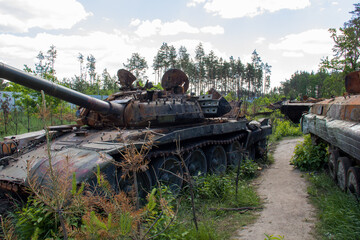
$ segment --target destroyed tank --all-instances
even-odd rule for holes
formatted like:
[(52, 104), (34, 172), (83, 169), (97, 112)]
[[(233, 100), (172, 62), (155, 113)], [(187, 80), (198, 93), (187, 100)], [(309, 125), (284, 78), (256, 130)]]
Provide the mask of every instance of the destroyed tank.
[[(240, 108), (232, 109), (227, 101), (215, 89), (209, 94), (199, 96), (187, 95), (189, 84), (186, 74), (180, 70), (170, 68), (162, 78), (161, 83), (164, 90), (148, 90), (144, 88), (134, 88), (133, 83), (136, 78), (127, 70), (119, 70), (118, 75), (121, 86), (120, 91), (102, 101), (21, 71), (5, 64), (0, 63), (0, 77), (39, 91), (43, 90), (47, 94), (79, 106), (77, 113), (77, 125), (52, 126), (47, 128), (52, 141), (47, 147), (45, 130), (7, 137), (1, 144), (0, 175), (0, 189), (12, 191), (21, 191), (26, 185), (30, 175), (35, 177), (45, 185), (49, 162), (47, 151), (48, 147), (51, 154), (51, 161), (54, 168), (61, 168), (64, 158), (75, 172), (77, 183), (86, 182), (93, 184), (96, 180), (95, 173), (99, 167), (114, 190), (130, 190), (132, 185), (123, 176), (127, 171), (117, 164), (124, 162), (124, 150), (134, 147), (140, 151), (142, 147), (148, 166), (138, 170), (136, 174), (139, 189), (145, 192), (158, 180), (167, 184), (175, 193), (182, 185), (183, 165), (180, 158), (183, 158), (191, 175), (224, 172), (229, 165), (236, 165), (245, 154), (252, 158), (261, 157), (266, 147), (266, 138), (272, 131), (268, 120), (264, 119), (259, 122), (250, 122), (244, 118), (239, 118), (238, 112)], [(149, 146), (147, 136), (152, 136), (152, 145)], [(31, 169), (27, 171), (29, 161), (31, 161)], [(147, 82), (146, 87), (150, 88), (151, 84)]]
[(347, 93), (340, 97), (335, 97), (318, 102), (313, 104), (309, 112), (303, 115), (301, 121), (302, 132), (306, 134), (310, 133), (315, 143), (319, 140), (325, 141), (329, 146), (329, 161), (328, 163), (330, 176), (336, 181), (341, 189), (345, 191), (348, 190), (360, 197), (360, 107), (360, 71), (349, 73), (345, 78), (345, 85)]

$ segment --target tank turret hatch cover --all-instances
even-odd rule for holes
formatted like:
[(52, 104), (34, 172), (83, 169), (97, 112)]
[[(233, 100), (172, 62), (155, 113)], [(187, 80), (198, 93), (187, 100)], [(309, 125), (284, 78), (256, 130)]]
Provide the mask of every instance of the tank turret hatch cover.
[(132, 87), (133, 82), (136, 80), (136, 77), (130, 72), (124, 69), (119, 69), (117, 73), (119, 84), (120, 82), (121, 87), (126, 88), (127, 88), (131, 89)]
[(163, 76), (161, 82), (162, 87), (167, 91), (172, 90), (176, 93), (185, 93), (188, 89), (189, 85), (189, 81), (187, 75), (182, 71), (178, 69), (169, 69)]

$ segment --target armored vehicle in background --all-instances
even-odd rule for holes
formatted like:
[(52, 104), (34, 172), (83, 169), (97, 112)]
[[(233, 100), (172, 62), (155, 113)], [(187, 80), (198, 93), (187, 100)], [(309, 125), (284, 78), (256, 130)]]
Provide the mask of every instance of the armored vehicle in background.
[(336, 180), (339, 186), (343, 190), (348, 190), (356, 195), (360, 196), (360, 111), (360, 71), (349, 73), (345, 78), (345, 85), (347, 93), (340, 97), (335, 97), (318, 102), (313, 104), (309, 112), (303, 115), (300, 123), (304, 134), (310, 133), (314, 139), (321, 139), (329, 144), (329, 172), (333, 179)]
[[(76, 173), (76, 179), (78, 183), (85, 181), (91, 183), (97, 180), (95, 174), (98, 165), (102, 172), (115, 190), (131, 188), (124, 177), (124, 169), (116, 163), (124, 162), (124, 151), (133, 146), (139, 150), (145, 145), (148, 150), (143, 152), (149, 167), (140, 168), (136, 173), (139, 189), (148, 190), (157, 180), (169, 184), (174, 192), (181, 187), (183, 170), (179, 155), (184, 158), (191, 175), (224, 172), (229, 165), (235, 165), (241, 158), (242, 154), (246, 154), (253, 158), (260, 157), (266, 146), (266, 138), (271, 132), (271, 126), (267, 118), (259, 122), (250, 122), (236, 114), (232, 117), (222, 117), (231, 111), (229, 103), (214, 90), (209, 94), (196, 97), (186, 94), (189, 84), (186, 74), (180, 70), (170, 69), (163, 75), (161, 83), (164, 90), (152, 90), (144, 88), (134, 88), (133, 83), (136, 78), (127, 70), (119, 70), (118, 74), (121, 90), (102, 101), (24, 72), (4, 64), (0, 63), (0, 77), (36, 90), (42, 90), (47, 94), (80, 106), (77, 112), (77, 125), (53, 126), (47, 128), (51, 137), (50, 147), (46, 143), (46, 131), (42, 131), (6, 137), (1, 144), (0, 173), (0, 188), (12, 191), (19, 191), (25, 186), (29, 177), (27, 173), (27, 162), (32, 161), (30, 174), (45, 183), (49, 164), (47, 149), (50, 148), (51, 161), (54, 168), (60, 168), (65, 159)], [(148, 135), (152, 136), (152, 145), (147, 146)], [(146, 87), (152, 87), (149, 82)]]

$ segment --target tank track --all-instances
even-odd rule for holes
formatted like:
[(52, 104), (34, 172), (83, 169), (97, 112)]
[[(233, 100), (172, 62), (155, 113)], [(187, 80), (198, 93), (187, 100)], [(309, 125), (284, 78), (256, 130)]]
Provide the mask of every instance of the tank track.
[[(229, 144), (238, 140), (244, 140), (240, 142), (246, 142), (247, 133), (245, 132), (240, 132), (233, 136), (223, 139), (201, 139), (197, 141), (189, 141), (180, 146), (180, 154), (187, 154), (198, 148), (202, 148), (207, 146), (220, 144), (221, 145)], [(160, 148), (156, 150), (152, 151), (150, 151), (146, 158), (166, 157), (175, 153), (176, 153), (176, 147), (172, 146), (168, 149), (164, 149), (164, 147), (160, 146)]]

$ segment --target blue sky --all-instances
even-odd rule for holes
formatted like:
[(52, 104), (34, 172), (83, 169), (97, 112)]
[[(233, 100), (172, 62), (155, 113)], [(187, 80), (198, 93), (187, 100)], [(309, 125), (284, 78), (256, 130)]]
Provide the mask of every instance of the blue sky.
[(86, 56), (93, 53), (97, 61), (96, 66), (98, 74), (106, 67), (113, 76), (132, 53), (137, 52), (146, 59), (150, 68), (148, 74), (150, 80), (155, 79), (151, 67), (153, 58), (163, 42), (173, 45), (178, 49), (182, 45), (186, 47), (189, 53), (193, 56), (195, 47), (202, 41), (207, 54), (211, 49), (219, 56), (227, 59), (231, 56), (238, 57), (244, 62), (249, 62), (251, 53), (256, 49), (262, 60), (272, 66), (272, 87), (289, 78), (297, 70), (317, 70), (321, 57), (332, 56), (333, 43), (327, 29), (340, 27), (352, 16), (348, 13), (353, 10), (355, 1), (349, 0), (199, 0), (134, 0), (130, 1), (102, 0), (0, 0), (0, 61), (19, 68), (26, 64), (33, 68), (39, 50), (45, 52), (54, 44), (58, 52), (55, 67), (58, 77), (71, 77), (79, 73), (79, 63), (77, 59), (79, 52)]

